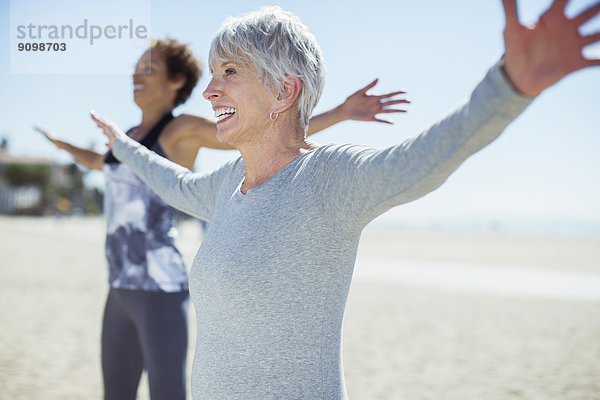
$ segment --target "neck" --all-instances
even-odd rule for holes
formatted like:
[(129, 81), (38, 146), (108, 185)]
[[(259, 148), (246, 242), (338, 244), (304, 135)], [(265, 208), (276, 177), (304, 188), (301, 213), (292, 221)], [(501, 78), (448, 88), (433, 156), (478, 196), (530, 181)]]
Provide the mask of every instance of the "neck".
[(140, 124), (137, 129), (142, 132), (146, 132), (150, 130), (153, 126), (157, 124), (164, 115), (172, 111), (173, 107), (169, 104), (163, 104), (161, 105), (156, 105), (142, 108), (142, 120)]
[(241, 189), (243, 193), (265, 182), (286, 166), (290, 162), (302, 154), (312, 149), (317, 147), (317, 145), (306, 140), (303, 130), (291, 125), (283, 126), (274, 126), (270, 129), (266, 130), (259, 138), (255, 137), (253, 141), (246, 143), (240, 144), (236, 146), (240, 152), (244, 161), (246, 171), (244, 181)]

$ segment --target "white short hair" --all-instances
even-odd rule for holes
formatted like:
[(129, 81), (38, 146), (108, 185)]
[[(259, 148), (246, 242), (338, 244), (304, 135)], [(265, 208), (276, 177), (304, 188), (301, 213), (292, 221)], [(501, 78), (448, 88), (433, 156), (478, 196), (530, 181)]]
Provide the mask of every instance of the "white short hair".
[(213, 36), (209, 56), (209, 62), (215, 61), (222, 62), (230, 60), (253, 67), (266, 90), (275, 97), (282, 92), (284, 83), (290, 75), (301, 79), (302, 87), (297, 102), (302, 127), (306, 130), (311, 115), (322, 93), (325, 80), (325, 68), (321, 50), (314, 36), (301, 21), (298, 17), (275, 6), (269, 6), (239, 17), (228, 17), (222, 26)]

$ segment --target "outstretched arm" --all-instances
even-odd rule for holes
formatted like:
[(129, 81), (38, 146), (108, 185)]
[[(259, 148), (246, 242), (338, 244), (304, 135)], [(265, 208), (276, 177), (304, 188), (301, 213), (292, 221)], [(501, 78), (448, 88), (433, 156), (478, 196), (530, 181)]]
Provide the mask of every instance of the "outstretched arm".
[(600, 59), (589, 59), (583, 56), (582, 51), (584, 47), (600, 41), (600, 32), (585, 36), (580, 33), (580, 27), (600, 13), (600, 1), (573, 18), (566, 16), (564, 11), (569, 0), (555, 0), (549, 8), (540, 18), (538, 22), (531, 26), (524, 26), (520, 24), (517, 13), (516, 0), (503, 0), (503, 5), (506, 17), (506, 26), (504, 31), (505, 51), (505, 71), (508, 77), (517, 90), (528, 96), (533, 97), (571, 73), (587, 67), (600, 65)]
[(92, 169), (101, 170), (104, 161), (105, 155), (90, 149), (81, 148), (70, 143), (56, 138), (53, 134), (46, 130), (37, 126), (33, 128), (43, 135), (58, 148), (69, 152), (77, 162), (88, 168)]
[[(420, 198), (438, 187), (469, 157), (498, 137), (509, 123), (515, 119), (538, 94), (572, 72), (591, 66), (600, 64), (599, 60), (585, 58), (582, 54), (582, 47), (600, 41), (600, 33), (584, 36), (578, 30), (582, 25), (600, 12), (600, 2), (573, 18), (565, 17), (564, 10), (567, 0), (556, 0), (535, 25), (526, 28), (518, 22), (515, 0), (503, 0), (507, 21), (504, 35), (506, 50), (504, 60), (493, 67), (473, 92), (468, 102), (418, 136), (399, 145), (382, 150), (357, 149), (348, 162), (351, 166), (343, 165), (338, 169), (330, 168), (326, 173), (332, 175), (329, 180), (325, 179), (327, 190), (333, 193), (337, 190), (344, 195), (337, 196), (345, 203), (339, 209), (344, 211), (343, 223), (359, 230), (372, 219), (391, 207)], [(348, 187), (357, 187), (362, 190), (348, 190)]]

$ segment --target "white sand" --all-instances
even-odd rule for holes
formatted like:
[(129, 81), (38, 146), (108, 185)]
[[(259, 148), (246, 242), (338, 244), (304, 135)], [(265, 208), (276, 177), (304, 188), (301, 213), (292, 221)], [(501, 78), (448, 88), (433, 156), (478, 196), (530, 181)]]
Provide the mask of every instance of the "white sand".
[[(364, 235), (347, 309), (344, 332), (344, 361), (348, 391), (351, 399), (499, 399), (600, 400), (600, 299), (571, 290), (582, 282), (592, 282), (586, 290), (593, 292), (596, 279), (600, 277), (600, 238), (553, 238), (521, 236), (367, 230)], [(0, 217), (0, 399), (97, 399), (102, 398), (99, 342), (101, 317), (107, 289), (103, 251), (104, 223), (100, 218), (70, 219)], [(182, 225), (180, 247), (189, 265), (199, 241), (198, 228), (193, 222)], [(525, 276), (539, 277), (544, 286), (549, 286), (545, 277), (559, 277), (560, 285), (536, 291), (535, 282), (522, 282)], [(509, 278), (497, 286), (481, 287), (496, 275), (487, 272), (504, 269)], [(513, 293), (498, 289), (512, 286), (521, 281), (521, 288)], [(147, 390), (143, 381), (138, 398), (148, 399)], [(427, 274), (436, 270), (444, 277), (427, 278)], [(479, 278), (468, 281), (469, 270)]]

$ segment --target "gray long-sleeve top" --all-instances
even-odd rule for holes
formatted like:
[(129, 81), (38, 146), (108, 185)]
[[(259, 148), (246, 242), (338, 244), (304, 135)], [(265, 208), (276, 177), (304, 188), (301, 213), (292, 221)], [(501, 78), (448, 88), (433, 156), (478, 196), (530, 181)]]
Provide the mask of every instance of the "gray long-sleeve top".
[(117, 139), (113, 151), (118, 158), (129, 165), (155, 192), (177, 209), (211, 222), (191, 268), (190, 289), (197, 316), (197, 339), (192, 375), (192, 394), (195, 399), (346, 399), (342, 367), (341, 344), (343, 315), (356, 257), (360, 233), (367, 223), (390, 208), (419, 198), (437, 188), (467, 158), (495, 139), (504, 129), (532, 101), (514, 92), (496, 64), (475, 89), (467, 103), (413, 139), (383, 150), (353, 145), (323, 145), (296, 158), (266, 182), (243, 195), (240, 190), (246, 168), (241, 157), (208, 174), (193, 173), (156, 155), (127, 138)]

